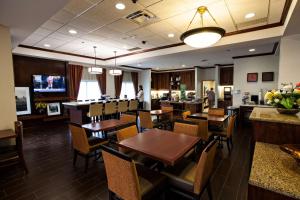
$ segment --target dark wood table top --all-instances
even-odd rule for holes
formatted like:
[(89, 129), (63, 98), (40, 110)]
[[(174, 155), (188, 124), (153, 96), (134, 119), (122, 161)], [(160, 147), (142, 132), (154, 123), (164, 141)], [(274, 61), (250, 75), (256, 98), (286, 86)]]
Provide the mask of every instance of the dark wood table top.
[(193, 114), (188, 116), (188, 117), (195, 118), (207, 118), (208, 121), (221, 122), (222, 122), (226, 121), (229, 116), (227, 115), (222, 116), (214, 115), (209, 115), (206, 113), (195, 113)]
[(167, 114), (172, 112), (174, 111), (168, 110), (152, 110), (150, 111), (151, 115), (162, 115)]
[(179, 160), (191, 149), (196, 145), (200, 138), (176, 133), (169, 131), (157, 129), (151, 129), (135, 136), (124, 140), (119, 143), (120, 146), (126, 148), (133, 150), (153, 159), (158, 160), (168, 165), (173, 165)]
[(9, 129), (5, 130), (0, 130), (0, 140), (8, 139), (13, 138), (17, 137), (16, 136), (15, 132), (13, 130)]
[(111, 120), (106, 120), (94, 123), (91, 123), (82, 125), (83, 128), (86, 129), (96, 132), (99, 131), (108, 131), (113, 130), (121, 126), (132, 123), (133, 122), (125, 122), (120, 120), (114, 119), (109, 119)]

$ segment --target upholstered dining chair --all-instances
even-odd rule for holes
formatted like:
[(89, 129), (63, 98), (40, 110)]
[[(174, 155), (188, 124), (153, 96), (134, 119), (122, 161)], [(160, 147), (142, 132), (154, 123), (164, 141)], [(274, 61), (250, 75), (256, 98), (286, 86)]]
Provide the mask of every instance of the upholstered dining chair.
[(202, 152), (198, 163), (193, 162), (188, 160), (184, 160), (180, 163), (174, 168), (168, 168), (162, 173), (166, 175), (169, 179), (170, 190), (180, 195), (187, 197), (190, 199), (199, 200), (206, 188), (208, 193), (209, 199), (212, 200), (212, 194), (211, 189), (210, 178), (213, 172), (214, 161), (217, 147), (216, 140), (211, 141), (207, 146)]
[(186, 121), (190, 121), (194, 122), (198, 124), (198, 137), (200, 137), (203, 142), (207, 144), (212, 138), (213, 133), (209, 131), (208, 126), (208, 120), (206, 119), (204, 119), (188, 118), (190, 117), (186, 118)]
[(182, 119), (185, 120), (186, 120), (189, 115), (191, 115), (191, 111), (187, 110), (187, 111), (182, 112)]
[(126, 122), (136, 122), (137, 118), (136, 114), (123, 114), (125, 113), (121, 114), (120, 119), (121, 121)]
[(84, 128), (77, 124), (70, 123), (69, 126), (70, 131), (72, 136), (72, 142), (74, 151), (73, 164), (75, 167), (77, 159), (77, 155), (79, 155), (85, 157), (85, 172), (87, 172), (89, 162), (89, 158), (97, 155), (97, 151), (100, 150), (100, 146), (101, 144), (105, 144), (109, 141), (107, 141), (101, 138), (95, 137), (90, 137), (88, 138)]
[(124, 113), (128, 111), (128, 101), (124, 101), (126, 100), (122, 101), (119, 101), (117, 107), (117, 108), (118, 115), (122, 115), (120, 114)]
[(162, 115), (161, 118), (161, 122), (166, 126), (164, 127), (170, 126), (171, 130), (173, 128), (174, 116), (174, 109), (172, 105), (161, 105), (161, 110), (164, 111), (170, 111), (170, 113)]
[(128, 111), (131, 112), (136, 112), (138, 109), (138, 100), (133, 99), (129, 101)]
[[(208, 113), (208, 115), (220, 116), (224, 116), (225, 114), (225, 110), (222, 108), (209, 108)], [(222, 130), (224, 127), (224, 123), (222, 122), (216, 122), (210, 121), (209, 124), (209, 129), (212, 130)]]
[[(220, 143), (223, 141), (225, 141), (227, 145), (228, 151), (231, 152), (231, 150), (232, 147), (233, 149), (233, 144), (232, 135), (234, 131), (234, 127), (237, 116), (238, 115), (233, 115), (229, 117), (229, 122), (227, 127), (220, 131), (214, 131), (213, 134), (215, 137), (216, 135)], [(230, 149), (230, 144), (231, 146), (231, 148)]]
[(101, 145), (103, 158), (104, 161), (107, 178), (109, 193), (109, 200), (115, 199), (116, 195), (118, 199), (131, 200), (158, 199), (154, 197), (160, 194), (160, 193), (164, 192), (166, 184), (166, 177), (154, 171), (148, 169), (140, 165), (136, 165), (134, 161), (127, 155), (121, 152), (115, 150), (105, 145)]
[(15, 132), (16, 136), (15, 145), (11, 145), (3, 147), (0, 148), (0, 168), (5, 167), (7, 167), (18, 164), (21, 164), (27, 174), (28, 173), (28, 169), (24, 158), (23, 149), (23, 125), (21, 121), (16, 121), (14, 125), (15, 125)]
[(112, 101), (110, 102), (106, 102), (104, 106), (104, 110), (105, 118), (107, 119), (111, 119), (113, 115), (115, 115), (117, 111), (116, 108), (116, 102)]
[(88, 117), (92, 119), (91, 120), (92, 122), (96, 122), (98, 120), (99, 122), (102, 117), (103, 113), (103, 104), (101, 103), (96, 103), (94, 102), (90, 104), (89, 108), (89, 112), (87, 114)]
[(163, 126), (164, 125), (158, 122), (153, 123), (152, 119), (150, 111), (144, 110), (140, 110), (139, 112), (140, 126), (140, 130), (142, 131), (146, 129), (158, 128), (162, 128)]

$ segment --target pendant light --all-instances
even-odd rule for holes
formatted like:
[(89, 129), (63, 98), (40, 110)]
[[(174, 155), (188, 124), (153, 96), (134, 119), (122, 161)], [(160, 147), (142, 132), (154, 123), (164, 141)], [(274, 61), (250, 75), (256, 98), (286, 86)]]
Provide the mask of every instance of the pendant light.
[(96, 62), (97, 58), (96, 57), (96, 48), (98, 47), (94, 46), (93, 49), (94, 47), (95, 61), (94, 66), (90, 67), (88, 70), (89, 73), (92, 74), (102, 74), (103, 70), (101, 67), (97, 67)]
[(115, 65), (113, 69), (109, 70), (109, 74), (113, 76), (118, 76), (122, 75), (122, 70), (116, 68), (116, 51), (114, 51), (115, 55)]
[[(224, 36), (225, 32), (224, 28), (218, 27), (212, 27), (214, 26), (208, 27), (204, 27), (203, 15), (207, 12), (214, 22), (218, 25), (216, 21), (208, 10), (206, 6), (202, 6), (198, 8), (189, 25), (186, 32), (183, 33), (180, 38), (184, 43), (192, 47), (197, 48), (202, 48), (211, 46), (217, 42)], [(197, 13), (199, 13), (201, 18), (201, 23), (202, 27), (189, 30), (188, 30), (194, 19)]]

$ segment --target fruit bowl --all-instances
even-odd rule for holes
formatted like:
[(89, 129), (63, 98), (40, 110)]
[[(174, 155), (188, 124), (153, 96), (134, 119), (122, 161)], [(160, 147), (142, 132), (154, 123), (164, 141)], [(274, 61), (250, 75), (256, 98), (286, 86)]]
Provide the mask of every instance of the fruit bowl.
[(289, 109), (281, 108), (277, 108), (277, 111), (281, 114), (287, 114), (292, 115), (297, 114), (300, 110), (298, 109)]

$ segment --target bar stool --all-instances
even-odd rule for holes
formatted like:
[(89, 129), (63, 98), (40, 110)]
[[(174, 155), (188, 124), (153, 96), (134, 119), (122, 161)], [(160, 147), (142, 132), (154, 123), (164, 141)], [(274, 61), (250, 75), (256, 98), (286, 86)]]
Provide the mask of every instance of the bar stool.
[(135, 112), (138, 110), (138, 100), (135, 100), (133, 99), (129, 101), (129, 104), (128, 111)]
[(119, 101), (118, 103), (117, 110), (118, 114), (118, 118), (119, 118), (121, 114), (128, 111), (128, 101)]
[(111, 119), (114, 114), (116, 114), (116, 102), (107, 102), (106, 104), (105, 102), (104, 109), (105, 119)]
[(102, 103), (98, 103), (94, 102), (90, 104), (89, 108), (89, 112), (87, 114), (88, 117), (91, 118), (91, 122), (94, 122), (102, 120), (101, 117), (102, 119), (103, 111), (103, 105)]

